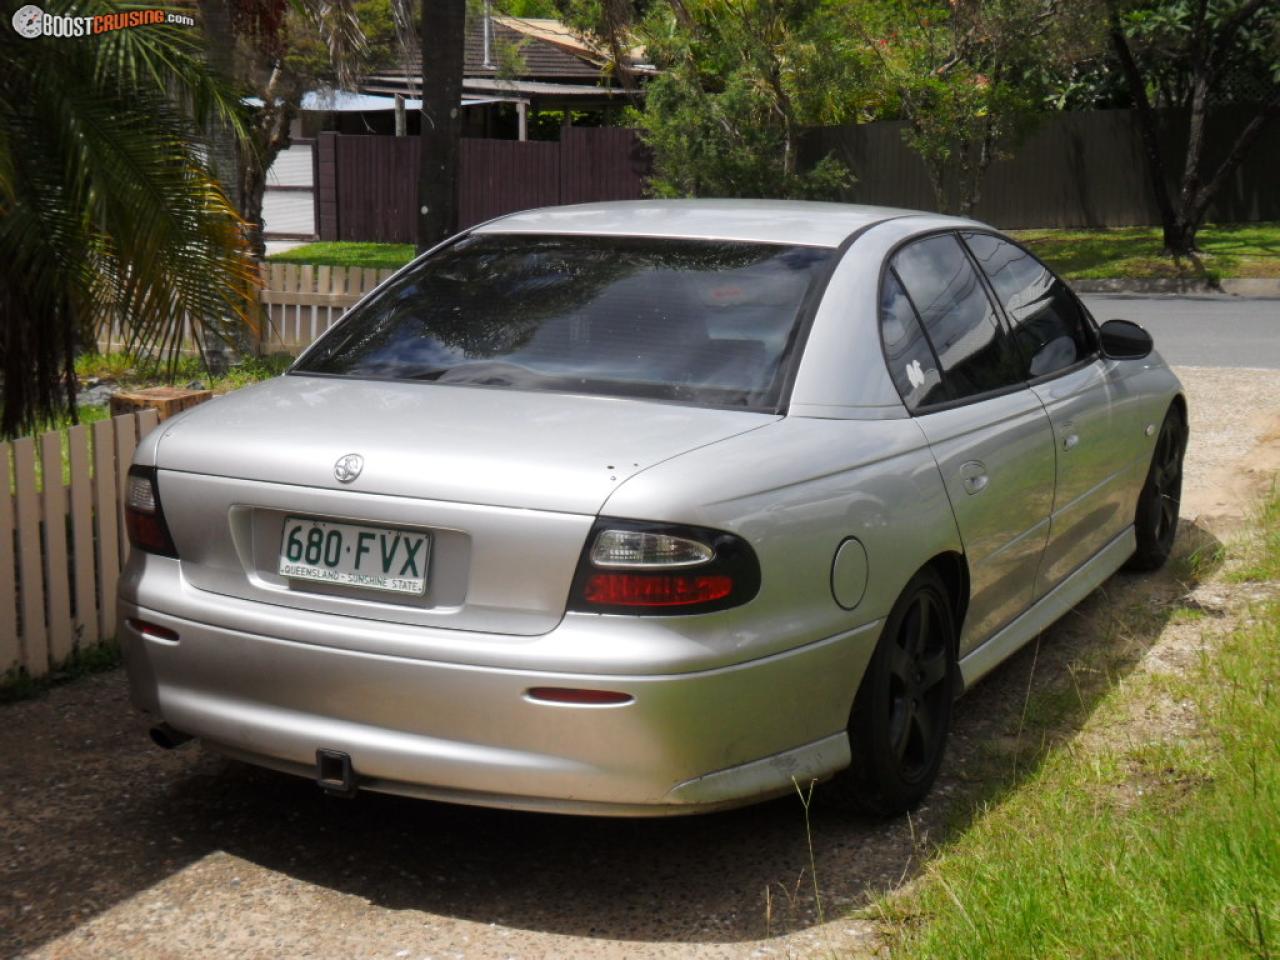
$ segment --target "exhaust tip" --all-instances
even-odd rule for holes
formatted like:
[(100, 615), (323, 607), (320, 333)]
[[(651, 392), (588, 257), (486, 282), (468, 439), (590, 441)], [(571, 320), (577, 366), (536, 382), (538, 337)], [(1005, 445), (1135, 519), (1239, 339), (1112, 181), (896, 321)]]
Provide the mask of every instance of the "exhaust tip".
[(176, 730), (166, 723), (162, 723), (150, 728), (149, 734), (154, 743), (164, 749), (171, 750), (193, 739), (191, 735)]

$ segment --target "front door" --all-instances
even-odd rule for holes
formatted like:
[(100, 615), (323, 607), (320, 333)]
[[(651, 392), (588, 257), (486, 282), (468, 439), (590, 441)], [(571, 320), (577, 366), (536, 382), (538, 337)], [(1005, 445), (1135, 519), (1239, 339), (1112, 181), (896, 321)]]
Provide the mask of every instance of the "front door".
[(964, 240), (994, 290), (1003, 310), (1024, 368), (1023, 375), (1043, 404), (1052, 425), (1055, 454), (1055, 490), (1048, 541), (1037, 582), (1036, 597), (1045, 595), (1132, 523), (1131, 485), (1125, 481), (1131, 459), (1123, 449), (1125, 434), (1113, 421), (1122, 405), (1117, 402), (1125, 388), (1113, 374), (1114, 363), (1099, 357), (1096, 337), (1081, 305), (1064, 283), (1028, 251), (1001, 237), (977, 231), (964, 233)]

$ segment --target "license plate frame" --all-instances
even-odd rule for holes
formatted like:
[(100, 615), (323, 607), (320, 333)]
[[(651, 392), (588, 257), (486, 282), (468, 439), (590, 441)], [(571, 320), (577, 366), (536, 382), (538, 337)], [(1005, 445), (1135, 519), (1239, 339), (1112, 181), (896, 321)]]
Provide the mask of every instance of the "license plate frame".
[[(285, 515), (277, 557), (277, 574), (292, 581), (327, 584), (409, 597), (420, 597), (426, 594), (432, 536), (427, 532), (377, 524), (294, 515)], [(336, 551), (334, 563), (329, 562)]]

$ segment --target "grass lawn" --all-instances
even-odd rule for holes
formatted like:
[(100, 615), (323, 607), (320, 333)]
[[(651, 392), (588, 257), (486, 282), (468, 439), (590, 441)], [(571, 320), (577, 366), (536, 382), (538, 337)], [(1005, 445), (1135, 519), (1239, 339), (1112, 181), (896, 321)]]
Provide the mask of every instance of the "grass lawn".
[(267, 257), (270, 262), (277, 262), (364, 268), (399, 268), (414, 258), (414, 245), (408, 244), (338, 242), (315, 242), (298, 247)]
[[(1280, 601), (1257, 604), (1238, 629), (1179, 672), (1131, 674), (1113, 685), (1090, 719), (1093, 737), (1069, 739), (1049, 748), (1039, 768), (1024, 782), (977, 810), (972, 822), (935, 856), (918, 882), (878, 904), (894, 958), (951, 958), (1274, 957), (1280, 944), (1280, 618)], [(1280, 571), (1280, 496), (1274, 496), (1257, 517), (1258, 533), (1244, 548), (1227, 579), (1273, 582)], [(1147, 710), (1157, 693), (1195, 710), (1196, 728), (1177, 736), (1105, 735), (1115, 722)], [(1190, 623), (1205, 615), (1194, 607), (1179, 612)]]
[(1028, 230), (1010, 232), (1067, 279), (1156, 278), (1179, 278), (1213, 280), (1246, 277), (1280, 278), (1280, 223), (1206, 225), (1199, 233), (1198, 240), (1202, 253), (1193, 258), (1176, 260), (1161, 256), (1161, 232), (1156, 226), (1082, 230)]
[(175, 384), (181, 385), (198, 380), (215, 393), (223, 393), (282, 374), (293, 361), (293, 357), (281, 354), (262, 357), (249, 357), (230, 367), (224, 374), (211, 375), (196, 356), (181, 356), (173, 368), (161, 361), (139, 359), (123, 353), (85, 353), (76, 358), (75, 371), (81, 382), (91, 378), (114, 382), (124, 388), (136, 388)]
[[(1174, 278), (1213, 280), (1242, 277), (1280, 278), (1280, 223), (1205, 225), (1198, 238), (1203, 252), (1191, 259), (1176, 260), (1161, 256), (1161, 235), (1158, 227), (1142, 227), (1077, 230), (1051, 229), (1012, 231), (1012, 235), (1020, 239), (1067, 279)], [(415, 248), (409, 244), (316, 242), (269, 257), (271, 261), (396, 269), (412, 260)]]

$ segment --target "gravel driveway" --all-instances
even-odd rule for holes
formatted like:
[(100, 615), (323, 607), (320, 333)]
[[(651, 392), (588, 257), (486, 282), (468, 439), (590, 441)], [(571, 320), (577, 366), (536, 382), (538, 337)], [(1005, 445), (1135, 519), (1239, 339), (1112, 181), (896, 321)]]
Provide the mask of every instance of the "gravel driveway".
[[(813, 892), (803, 806), (794, 797), (731, 813), (672, 820), (595, 820), (472, 809), (367, 794), (348, 802), (325, 797), (309, 782), (258, 770), (186, 748), (166, 753), (149, 744), (145, 721), (131, 713), (119, 670), (67, 685), (36, 701), (0, 707), (0, 954), (42, 957), (367, 957), (371, 958), (780, 957), (839, 951), (857, 954), (875, 941), (870, 922), (838, 919), (868, 896), (899, 884), (919, 866), (918, 850), (967, 809), (967, 799), (982, 788), (986, 758), (1019, 728), (1034, 661), (1024, 650), (958, 704), (952, 746), (936, 792), (914, 818), (882, 823), (853, 818), (817, 803), (812, 813), (813, 845), (822, 894), (821, 916)], [(1187, 468), (1184, 538), (1211, 538), (1241, 516), (1253, 480), (1280, 467), (1280, 375), (1273, 371), (1179, 368), (1190, 393), (1193, 437)], [(1118, 575), (1043, 638), (1037, 680), (1058, 659), (1085, 657), (1108, 640), (1094, 622), (1109, 606), (1147, 598), (1158, 611), (1186, 590), (1166, 572), (1154, 578)], [(1158, 614), (1140, 642), (1154, 643), (1161, 625)]]

